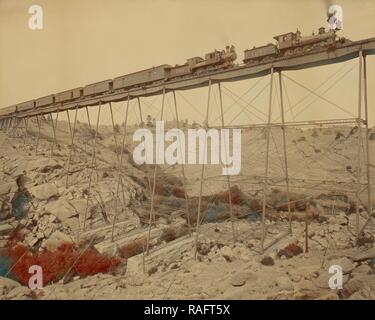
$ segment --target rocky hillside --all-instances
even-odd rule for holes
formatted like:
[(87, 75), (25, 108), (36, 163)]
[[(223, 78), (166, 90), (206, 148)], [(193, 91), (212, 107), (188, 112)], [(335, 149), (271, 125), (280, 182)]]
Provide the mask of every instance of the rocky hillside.
[[(30, 120), (27, 137), (21, 129), (11, 135), (0, 133), (0, 197), (2, 220), (0, 224), (0, 297), (6, 299), (208, 299), (373, 299), (375, 290), (374, 220), (370, 220), (364, 232), (356, 244), (356, 198), (352, 191), (357, 177), (356, 154), (358, 148), (355, 129), (347, 127), (303, 129), (288, 129), (287, 135), (293, 234), (276, 241), (288, 228), (288, 203), (285, 186), (280, 134), (273, 132), (270, 156), (270, 190), (267, 195), (266, 250), (261, 252), (262, 177), (264, 170), (265, 142), (264, 131), (257, 129), (244, 131), (242, 142), (242, 169), (240, 177), (231, 177), (231, 188), (228, 194), (227, 181), (220, 176), (220, 166), (206, 166), (202, 203), (202, 222), (195, 254), (195, 242), (198, 205), (200, 166), (186, 166), (186, 182), (179, 167), (159, 166), (157, 170), (152, 225), (149, 229), (150, 202), (154, 167), (135, 166), (131, 156), (132, 145), (129, 131), (120, 171), (122, 132), (119, 128), (114, 136), (111, 127), (101, 126), (98, 133), (82, 123), (75, 128), (75, 142), (72, 147), (68, 122), (59, 121), (55, 133), (47, 120), (42, 121), (40, 136), (36, 124)], [(27, 266), (40, 263), (44, 269), (44, 289), (31, 291), (27, 286)], [(344, 289), (334, 290), (328, 288), (328, 267), (334, 264), (342, 266), (344, 273)], [(365, 224), (367, 204), (366, 192), (361, 192), (360, 223)], [(375, 154), (375, 139), (372, 131), (370, 137), (371, 153)], [(370, 175), (375, 178), (374, 156), (370, 168)], [(230, 219), (231, 206), (234, 222)]]

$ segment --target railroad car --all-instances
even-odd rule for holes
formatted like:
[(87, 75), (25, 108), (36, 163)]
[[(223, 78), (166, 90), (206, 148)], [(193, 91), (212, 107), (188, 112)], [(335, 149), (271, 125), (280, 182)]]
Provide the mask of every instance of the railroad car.
[(279, 53), (278, 47), (271, 43), (264, 46), (258, 47), (253, 47), (253, 49), (251, 49), (245, 50), (244, 54), (244, 58), (243, 62), (247, 64), (264, 62), (270, 60), (272, 60), (272, 58), (276, 58)]
[(3, 117), (16, 112), (17, 108), (17, 107), (18, 106), (15, 105), (11, 106), (3, 108), (0, 109), (0, 117)]
[(169, 74), (169, 70), (170, 70), (172, 66), (164, 64), (159, 66), (133, 73), (118, 77), (113, 80), (113, 90), (123, 89), (127, 89), (138, 86), (142, 86), (159, 81), (166, 80)]
[(177, 65), (169, 70), (169, 79), (175, 79), (183, 77), (187, 75), (192, 74), (192, 71), (190, 66), (189, 63), (185, 63), (184, 65)]
[(88, 85), (83, 88), (83, 95), (86, 96), (93, 96), (101, 94), (108, 92), (108, 93), (112, 91), (112, 86), (113, 84), (112, 79), (108, 79), (110, 80), (107, 80), (95, 83)]
[(73, 100), (80, 99), (83, 94), (83, 88), (81, 87), (79, 88), (77, 88), (70, 90), (65, 91), (55, 94), (55, 102), (57, 103), (61, 102), (61, 103)]
[(44, 97), (36, 99), (35, 102), (35, 107), (37, 108), (45, 106), (52, 105), (54, 102), (54, 95), (49, 95)]
[(32, 100), (18, 104), (17, 105), (16, 110), (17, 108), (17, 112), (27, 111), (31, 110), (35, 108), (35, 101), (33, 100)]

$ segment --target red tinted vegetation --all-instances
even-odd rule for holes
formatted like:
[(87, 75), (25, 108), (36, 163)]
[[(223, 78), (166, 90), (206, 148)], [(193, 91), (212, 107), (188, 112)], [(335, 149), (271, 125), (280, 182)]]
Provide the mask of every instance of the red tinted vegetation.
[(118, 257), (108, 257), (101, 254), (94, 248), (91, 247), (82, 252), (74, 244), (64, 243), (57, 250), (52, 252), (45, 249), (38, 252), (31, 252), (26, 246), (19, 244), (8, 248), (7, 254), (14, 264), (12, 272), (20, 283), (27, 285), (31, 275), (28, 272), (30, 266), (35, 265), (41, 266), (43, 270), (43, 285), (60, 280), (70, 269), (74, 274), (82, 276), (92, 275), (98, 273), (106, 273), (111, 271), (122, 262)]

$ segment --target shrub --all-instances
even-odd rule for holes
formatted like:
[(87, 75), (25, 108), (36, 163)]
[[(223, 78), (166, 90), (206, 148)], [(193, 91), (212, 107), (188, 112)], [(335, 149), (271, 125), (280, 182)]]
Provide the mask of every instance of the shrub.
[(76, 275), (84, 276), (91, 275), (98, 273), (106, 273), (110, 271), (121, 263), (120, 259), (116, 257), (108, 257), (97, 252), (97, 250), (91, 247), (87, 249), (82, 253), (75, 244), (67, 243), (62, 243), (55, 252), (50, 251), (46, 249), (38, 252), (33, 252), (25, 246), (21, 244), (8, 248), (8, 257), (15, 263), (13, 267), (12, 272), (18, 281), (26, 286), (30, 278), (29, 269), (31, 265), (38, 265), (42, 267), (43, 271), (43, 284), (46, 285), (51, 282), (59, 281), (70, 269)]

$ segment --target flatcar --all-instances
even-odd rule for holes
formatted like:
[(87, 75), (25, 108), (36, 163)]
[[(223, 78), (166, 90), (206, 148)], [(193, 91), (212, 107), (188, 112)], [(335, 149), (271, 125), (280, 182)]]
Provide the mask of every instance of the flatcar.
[(93, 96), (101, 94), (112, 91), (113, 83), (112, 79), (108, 79), (110, 80), (107, 80), (91, 84), (84, 87), (83, 92), (83, 96)]
[(18, 106), (14, 105), (12, 106), (11, 106), (3, 108), (0, 109), (0, 117), (9, 115), (10, 114), (15, 113), (17, 109), (17, 107)]
[(25, 102), (18, 104), (17, 104), (16, 108), (17, 112), (20, 112), (27, 111), (31, 110), (35, 108), (35, 102), (34, 100), (30, 100), (30, 101)]
[(61, 103), (73, 100), (80, 99), (83, 94), (83, 88), (81, 87), (79, 88), (77, 88), (70, 90), (65, 91), (55, 94), (55, 102), (57, 103)]
[(44, 97), (36, 99), (35, 102), (35, 107), (37, 108), (46, 106), (51, 105), (53, 104), (55, 100), (54, 95), (49, 95)]
[(142, 86), (160, 81), (167, 80), (171, 66), (166, 64), (133, 73), (118, 77), (113, 80), (113, 90), (124, 89), (128, 89), (142, 85)]

